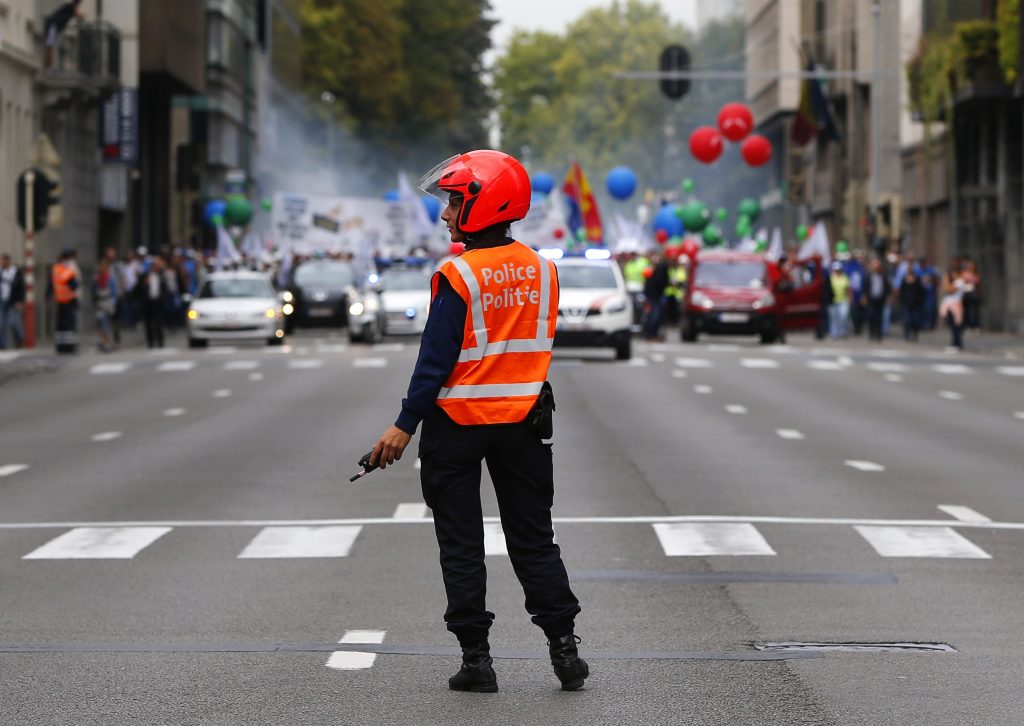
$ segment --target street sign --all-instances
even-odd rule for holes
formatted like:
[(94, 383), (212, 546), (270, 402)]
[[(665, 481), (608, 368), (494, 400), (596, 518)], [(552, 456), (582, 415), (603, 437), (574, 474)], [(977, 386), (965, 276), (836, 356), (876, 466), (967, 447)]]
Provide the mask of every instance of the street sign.
[(103, 160), (108, 163), (136, 164), (138, 160), (138, 130), (139, 124), (138, 101), (138, 90), (134, 88), (123, 88), (111, 96), (103, 103), (101, 118), (101, 148)]
[[(690, 62), (690, 55), (685, 47), (675, 44), (665, 47), (660, 56), (659, 65), (661, 72), (680, 72), (689, 70)], [(679, 99), (686, 95), (690, 87), (690, 81), (686, 79), (670, 79), (661, 79), (660, 84), (663, 95), (671, 99)]]

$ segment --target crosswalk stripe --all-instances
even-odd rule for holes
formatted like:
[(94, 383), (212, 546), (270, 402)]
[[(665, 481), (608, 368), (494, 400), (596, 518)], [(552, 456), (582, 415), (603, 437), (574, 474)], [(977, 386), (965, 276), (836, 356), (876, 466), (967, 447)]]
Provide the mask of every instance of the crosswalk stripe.
[(324, 361), (317, 359), (297, 359), (288, 361), (288, 368), (295, 370), (305, 370), (318, 369), (322, 367)]
[(777, 429), (776, 432), (779, 437), (789, 440), (801, 440), (805, 439), (804, 434), (797, 430), (791, 429)]
[(646, 358), (639, 356), (633, 356), (627, 361), (620, 363), (622, 365), (629, 367), (648, 367), (648, 361)]
[(157, 371), (162, 372), (186, 372), (195, 368), (195, 361), (166, 361), (157, 365)]
[(347, 557), (363, 527), (357, 525), (331, 525), (329, 526), (269, 526), (262, 529), (237, 557), (243, 559), (312, 558)]
[(652, 525), (666, 556), (761, 555), (768, 556), (776, 554), (757, 529), (752, 524), (738, 523), (657, 523)]
[(936, 372), (948, 375), (967, 375), (973, 372), (970, 368), (962, 364), (933, 364), (932, 369)]
[(725, 406), (725, 410), (729, 413), (739, 415), (747, 414), (748, 410), (745, 406), (734, 404), (730, 404)]
[(773, 359), (759, 358), (745, 358), (740, 361), (741, 366), (750, 369), (778, 369), (780, 366), (779, 362)]
[(118, 362), (116, 363), (104, 363), (96, 364), (90, 367), (90, 373), (94, 375), (121, 374), (128, 370), (131, 366), (131, 364), (126, 362)]
[(991, 519), (969, 507), (961, 505), (938, 505), (938, 509), (952, 516), (959, 521), (974, 522), (990, 522)]
[(672, 377), (679, 379), (686, 378), (688, 375), (687, 371), (679, 369), (672, 369)]
[(11, 464), (0, 466), (0, 477), (5, 477), (28, 469), (30, 466), (23, 464)]
[(398, 519), (414, 519), (425, 518), (428, 513), (428, 508), (426, 504), (421, 502), (414, 502), (412, 503), (399, 503), (394, 511), (393, 518)]
[(405, 344), (401, 343), (379, 343), (372, 346), (372, 350), (376, 352), (402, 352), (405, 348)]
[(131, 526), (127, 527), (80, 527), (72, 529), (46, 543), (23, 557), (25, 559), (131, 559), (142, 550), (173, 529), (166, 526)]
[(674, 361), (675, 365), (681, 368), (712, 368), (711, 360), (699, 358), (677, 357)]
[(964, 397), (962, 393), (944, 390), (939, 392), (938, 396), (946, 400), (957, 401), (961, 401)]
[[(340, 670), (356, 670), (367, 669), (373, 666), (377, 654), (360, 652), (336, 651), (330, 657), (325, 665), (329, 668)], [(387, 631), (355, 630), (348, 630), (338, 644), (378, 644), (383, 643)]]
[(91, 440), (95, 442), (105, 442), (114, 440), (120, 438), (123, 434), (119, 431), (107, 431), (96, 434), (91, 437)]
[(902, 363), (882, 362), (869, 362), (867, 365), (868, 369), (878, 372), (898, 373), (907, 372), (908, 366)]
[(176, 417), (184, 415), (187, 409), (181, 408), (169, 408), (163, 411), (163, 415), (167, 417)]
[(315, 347), (315, 352), (320, 353), (330, 353), (334, 354), (343, 353), (348, 350), (348, 346), (344, 344), (323, 344), (317, 343)]
[(711, 386), (707, 385), (699, 384), (693, 387), (694, 392), (698, 394), (706, 395), (711, 394), (713, 390)]
[(212, 394), (214, 398), (224, 398), (232, 396), (232, 391), (229, 389), (217, 389)]
[(896, 383), (901, 383), (904, 379), (903, 375), (893, 373), (889, 373), (885, 375), (885, 380), (889, 382)]
[(807, 362), (807, 366), (813, 370), (826, 371), (840, 371), (845, 370), (845, 367), (841, 361), (837, 360), (812, 360)]
[(855, 525), (855, 530), (883, 557), (912, 557), (990, 559), (990, 555), (954, 530), (949, 527), (916, 527)]
[(733, 344), (709, 344), (706, 349), (710, 352), (738, 352), (741, 348), (737, 345)]
[(665, 354), (654, 352), (656, 353), (651, 353), (650, 358), (651, 362), (660, 363), (665, 362), (666, 358)]
[(385, 368), (388, 364), (388, 360), (385, 358), (357, 358), (352, 361), (353, 367), (358, 368)]
[(1010, 376), (1024, 376), (1024, 366), (1001, 366), (996, 369), (1000, 374)]
[(264, 379), (264, 374), (256, 372), (249, 375), (249, 380), (256, 382), (260, 381)]
[(504, 556), (508, 555), (505, 537), (500, 522), (484, 523), (484, 543), (485, 555)]
[(254, 360), (234, 360), (225, 362), (222, 367), (224, 371), (233, 371), (254, 370), (259, 367), (259, 362)]
[(884, 466), (873, 462), (861, 460), (845, 460), (845, 465), (863, 472), (881, 472), (886, 470)]
[(209, 349), (208, 353), (212, 355), (225, 355), (236, 354), (239, 349), (235, 346), (227, 345), (225, 346), (216, 346)]

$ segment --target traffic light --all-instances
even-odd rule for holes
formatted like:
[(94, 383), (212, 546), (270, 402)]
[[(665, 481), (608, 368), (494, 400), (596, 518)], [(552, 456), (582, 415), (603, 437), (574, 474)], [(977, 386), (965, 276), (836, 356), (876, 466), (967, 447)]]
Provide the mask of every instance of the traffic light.
[(32, 185), (32, 228), (34, 232), (43, 230), (46, 226), (51, 206), (55, 206), (60, 203), (59, 185), (53, 182), (39, 169), (32, 169), (22, 172), (17, 181), (17, 220), (20, 227), (24, 230), (28, 228), (27, 210), (29, 174), (33, 174)]
[[(688, 71), (690, 67), (690, 55), (686, 48), (680, 45), (670, 45), (663, 50), (660, 56), (659, 64), (661, 72), (673, 72)], [(686, 95), (690, 87), (690, 81), (685, 79), (662, 79), (660, 83), (662, 93), (669, 98), (676, 100)]]

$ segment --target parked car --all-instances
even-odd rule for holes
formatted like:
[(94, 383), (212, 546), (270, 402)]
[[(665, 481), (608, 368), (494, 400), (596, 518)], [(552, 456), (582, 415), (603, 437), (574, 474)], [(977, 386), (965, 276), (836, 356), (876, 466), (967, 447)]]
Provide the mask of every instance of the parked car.
[(784, 340), (786, 331), (816, 328), (820, 312), (824, 271), (820, 260), (816, 259), (791, 263), (782, 267), (758, 254), (727, 250), (702, 250), (689, 264), (689, 282), (683, 300), (681, 335), (683, 342), (695, 342), (701, 333), (731, 335), (759, 335), (763, 344)]
[(186, 313), (189, 347), (204, 347), (212, 341), (264, 340), (271, 345), (281, 345), (285, 336), (285, 319), (280, 301), (267, 275), (254, 272), (237, 271), (212, 273), (201, 284)]
[(555, 260), (559, 280), (560, 296), (555, 338), (555, 346), (613, 348), (617, 360), (628, 360), (631, 356), (631, 340), (632, 308), (623, 277), (617, 264), (609, 259), (592, 259), (585, 257), (564, 257)]

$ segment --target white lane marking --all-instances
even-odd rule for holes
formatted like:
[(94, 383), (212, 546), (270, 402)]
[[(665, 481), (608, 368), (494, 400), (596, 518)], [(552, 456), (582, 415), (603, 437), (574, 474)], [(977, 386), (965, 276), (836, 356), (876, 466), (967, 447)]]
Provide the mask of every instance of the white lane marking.
[(1024, 376), (1024, 366), (1001, 366), (996, 369), (1000, 374), (1008, 376)]
[(503, 556), (508, 554), (505, 538), (500, 522), (490, 522), (484, 524), (484, 545), (485, 555)]
[(372, 346), (372, 350), (376, 352), (402, 352), (405, 348), (405, 344), (401, 343), (379, 343)]
[(264, 374), (256, 372), (258, 373), (251, 373), (249, 376), (249, 380), (255, 382), (264, 380)]
[(119, 431), (107, 431), (96, 434), (91, 437), (91, 441), (96, 442), (105, 442), (117, 439), (123, 436), (123, 433)]
[(932, 527), (928, 528), (891, 526), (867, 526), (859, 525), (854, 528), (883, 557), (912, 557), (990, 559), (990, 555), (949, 527)]
[(650, 361), (657, 363), (662, 363), (666, 360), (666, 356), (662, 353), (655, 352), (650, 354)]
[(724, 407), (726, 411), (731, 414), (742, 415), (748, 413), (748, 409), (744, 406), (736, 404), (729, 404)]
[(652, 525), (666, 556), (756, 555), (776, 555), (775, 551), (771, 548), (760, 533), (753, 525), (744, 523), (736, 524), (715, 523), (711, 524), (675, 524), (659, 523)]
[(962, 393), (946, 390), (941, 390), (938, 395), (942, 398), (948, 400), (955, 401), (959, 401), (963, 400), (964, 396)]
[(868, 369), (878, 372), (900, 373), (908, 371), (908, 366), (902, 363), (880, 362), (869, 362), (867, 365)]
[(807, 362), (807, 366), (813, 370), (826, 371), (841, 371), (846, 369), (843, 363), (838, 360), (812, 360)]
[(173, 529), (168, 526), (127, 526), (125, 527), (83, 527), (75, 528), (53, 539), (23, 557), (23, 559), (129, 559)]
[(232, 346), (216, 346), (208, 350), (208, 353), (212, 355), (226, 355), (235, 354), (238, 352), (238, 348), (236, 346)]
[(420, 519), (426, 517), (428, 513), (428, 508), (426, 504), (421, 502), (415, 502), (413, 503), (402, 503), (398, 504), (392, 516), (395, 519)]
[(288, 368), (295, 370), (303, 370), (318, 369), (322, 367), (324, 361), (317, 359), (297, 359), (288, 361)]
[(903, 382), (904, 378), (901, 374), (890, 373), (885, 375), (885, 380), (892, 383), (898, 383)]
[(880, 350), (876, 350), (871, 353), (872, 356), (883, 358), (904, 358), (908, 357), (905, 352), (897, 350), (889, 350), (884, 349)]
[[(329, 668), (340, 670), (358, 670), (371, 668), (375, 661), (377, 653), (337, 651), (332, 653), (325, 666)], [(338, 644), (379, 644), (383, 642), (387, 631), (353, 630), (348, 630)]]
[(22, 351), (17, 350), (15, 351), (0, 351), (0, 362), (5, 363), (13, 361), (25, 353)]
[(886, 470), (884, 466), (873, 462), (861, 460), (845, 460), (845, 465), (863, 472), (881, 472)]
[(354, 368), (385, 368), (388, 364), (388, 360), (385, 358), (360, 358), (352, 360), (352, 364)]
[(779, 362), (773, 359), (759, 358), (745, 358), (740, 361), (741, 366), (750, 369), (778, 369), (780, 366)]
[(1018, 411), (1014, 413), (1014, 418), (1018, 419), (1019, 420), (1024, 420), (1024, 411)]
[(420, 470), (422, 466), (422, 463), (420, 458), (416, 458), (416, 459), (413, 466), (414, 470)]
[(847, 351), (841, 348), (812, 348), (810, 351), (810, 355), (815, 356), (835, 356), (844, 355)]
[(964, 375), (971, 374), (973, 371), (965, 365), (961, 364), (936, 364), (931, 367), (936, 372), (949, 375)]
[(167, 417), (176, 417), (184, 415), (187, 409), (181, 408), (168, 408), (163, 411), (163, 415)]
[(361, 530), (361, 526), (328, 525), (330, 526), (267, 526), (258, 533), (238, 556), (238, 558), (253, 559), (308, 558), (347, 557)]
[(180, 352), (180, 348), (171, 347), (167, 347), (163, 348), (160, 348), (148, 350), (147, 354), (151, 356), (172, 356), (177, 354)]
[(627, 367), (648, 367), (648, 361), (646, 358), (638, 356), (633, 356), (627, 361), (621, 364)]
[(223, 363), (222, 369), (226, 371), (239, 371), (254, 370), (259, 367), (259, 362), (254, 360), (234, 360)]
[(224, 398), (232, 396), (232, 391), (229, 389), (218, 389), (213, 392), (212, 396), (215, 398)]
[(763, 348), (764, 352), (782, 354), (789, 354), (793, 352), (792, 346), (785, 344), (777, 344), (775, 345), (771, 345)]
[(706, 348), (708, 352), (720, 352), (724, 353), (737, 352), (740, 350), (740, 346), (733, 344), (709, 344)]
[(693, 386), (693, 391), (698, 394), (706, 395), (711, 394), (713, 390), (711, 386), (707, 385), (700, 384)]
[(991, 522), (991, 519), (969, 507), (961, 505), (938, 505), (938, 509), (946, 513), (960, 521), (971, 522)]
[(712, 363), (709, 359), (682, 357), (678, 357), (674, 359), (675, 365), (681, 368), (712, 368)]
[(128, 370), (131, 366), (131, 364), (126, 362), (118, 362), (116, 363), (104, 363), (96, 364), (90, 367), (90, 373), (94, 375), (119, 374)]
[(30, 466), (23, 464), (11, 464), (0, 466), (0, 477), (6, 477), (22, 471), (27, 470)]
[(284, 345), (273, 347), (265, 347), (263, 350), (264, 354), (288, 355), (294, 352), (293, 346), (289, 344), (282, 344)]
[(347, 352), (348, 346), (344, 344), (317, 344), (314, 350), (318, 353), (322, 353), (337, 354)]
[(685, 370), (677, 369), (672, 369), (672, 377), (679, 379), (686, 378), (688, 375)]
[(776, 432), (779, 437), (788, 440), (804, 440), (805, 436), (802, 432), (792, 429), (777, 429)]
[(164, 372), (186, 372), (192, 370), (195, 366), (195, 361), (167, 361), (157, 365), (157, 371)]

